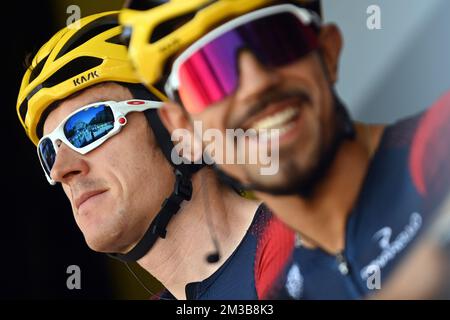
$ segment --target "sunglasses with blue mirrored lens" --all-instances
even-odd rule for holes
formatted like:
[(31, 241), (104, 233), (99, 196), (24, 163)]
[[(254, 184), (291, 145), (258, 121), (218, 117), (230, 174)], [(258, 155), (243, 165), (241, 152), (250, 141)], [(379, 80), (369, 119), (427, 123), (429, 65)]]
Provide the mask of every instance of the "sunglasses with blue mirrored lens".
[(38, 143), (37, 152), (41, 165), (50, 184), (54, 185), (55, 183), (50, 174), (56, 159), (59, 146), (63, 143), (73, 150), (81, 154), (85, 154), (93, 150), (102, 144), (108, 139), (118, 133), (127, 122), (126, 114), (130, 112), (141, 112), (150, 109), (159, 109), (163, 104), (162, 102), (134, 99), (120, 102), (111, 101), (94, 103), (80, 108), (73, 112), (61, 122), (57, 128), (47, 135), (43, 136)]

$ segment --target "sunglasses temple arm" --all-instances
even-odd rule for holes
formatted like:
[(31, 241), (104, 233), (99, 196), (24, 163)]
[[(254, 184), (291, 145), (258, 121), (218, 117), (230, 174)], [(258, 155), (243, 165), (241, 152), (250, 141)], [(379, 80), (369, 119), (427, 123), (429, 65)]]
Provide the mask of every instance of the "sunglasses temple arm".
[[(130, 104), (126, 103), (129, 101), (125, 101), (124, 103), (119, 106), (118, 110), (124, 114), (131, 112), (144, 111), (150, 109), (157, 109), (161, 108), (164, 104), (163, 102), (155, 101), (147, 101), (146, 100), (144, 104)], [(137, 101), (135, 100), (130, 100), (130, 102)]]

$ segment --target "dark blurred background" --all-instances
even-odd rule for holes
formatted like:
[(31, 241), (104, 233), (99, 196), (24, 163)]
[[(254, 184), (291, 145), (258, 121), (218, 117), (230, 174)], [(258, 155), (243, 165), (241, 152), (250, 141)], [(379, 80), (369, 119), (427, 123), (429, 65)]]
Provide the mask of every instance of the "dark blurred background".
[[(143, 290), (123, 265), (103, 255), (92, 252), (87, 246), (73, 219), (70, 206), (60, 187), (49, 187), (40, 167), (34, 146), (26, 137), (16, 115), (16, 99), (24, 69), (23, 62), (27, 53), (34, 52), (58, 30), (65, 26), (69, 15), (66, 11), (69, 5), (79, 5), (82, 18), (93, 13), (122, 8), (124, 0), (41, 0), (27, 2), (13, 1), (5, 4), (4, 12), (5, 20), (2, 36), (2, 50), (6, 51), (6, 74), (3, 78), (2, 94), (5, 98), (6, 126), (2, 126), (1, 160), (3, 177), (1, 218), (0, 223), (0, 298), (14, 299), (19, 298), (45, 299), (50, 298), (100, 299), (119, 298), (149, 298), (149, 293)], [(324, 20), (336, 22), (343, 32), (345, 42), (340, 68), (340, 75), (337, 89), (356, 119), (371, 122), (390, 122), (426, 108), (446, 90), (450, 89), (450, 43), (448, 35), (450, 28), (450, 0), (323, 0)], [(367, 7), (372, 4), (380, 5), (382, 24), (382, 30), (370, 30), (366, 27)], [(81, 290), (68, 290), (66, 286), (67, 268), (71, 265), (78, 265), (81, 269)], [(146, 284), (156, 290), (157, 284), (150, 277), (140, 273)]]

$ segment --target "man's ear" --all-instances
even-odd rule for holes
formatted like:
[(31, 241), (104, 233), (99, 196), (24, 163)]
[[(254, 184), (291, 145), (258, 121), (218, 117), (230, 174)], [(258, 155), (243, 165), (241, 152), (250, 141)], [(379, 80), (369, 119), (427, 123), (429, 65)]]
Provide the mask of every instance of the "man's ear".
[(343, 44), (343, 39), (340, 31), (338, 27), (334, 24), (329, 24), (321, 27), (319, 37), (319, 44), (322, 56), (323, 61), (327, 70), (330, 80), (333, 84), (337, 81), (338, 77), (338, 71), (339, 59), (341, 52)]
[(188, 116), (180, 106), (172, 102), (166, 102), (164, 106), (157, 111), (163, 124), (169, 132), (174, 140), (175, 148), (174, 152), (178, 155), (185, 158), (190, 162), (200, 161), (202, 158), (202, 142), (200, 138), (195, 137), (193, 125)]
[(160, 118), (167, 130), (171, 133), (176, 129), (186, 129), (192, 131), (193, 128), (190, 120), (182, 108), (178, 105), (169, 101), (164, 103), (163, 107), (158, 109), (158, 113)]

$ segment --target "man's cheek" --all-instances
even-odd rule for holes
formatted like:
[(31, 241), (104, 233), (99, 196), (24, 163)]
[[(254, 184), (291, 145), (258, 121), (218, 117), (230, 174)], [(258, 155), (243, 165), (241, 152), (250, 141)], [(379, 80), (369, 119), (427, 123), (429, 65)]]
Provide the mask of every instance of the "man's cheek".
[(72, 206), (72, 201), (73, 199), (71, 190), (69, 186), (67, 185), (62, 184), (62, 187), (63, 191), (70, 202)]

